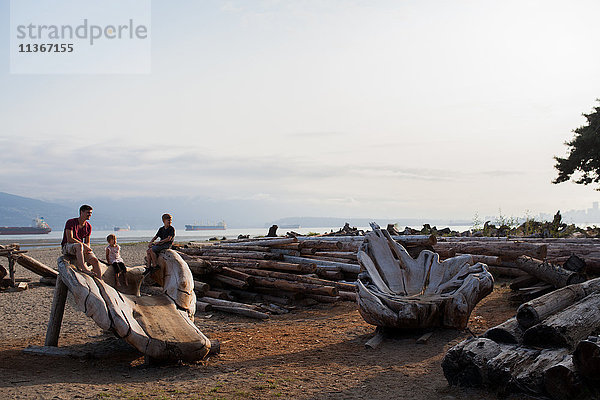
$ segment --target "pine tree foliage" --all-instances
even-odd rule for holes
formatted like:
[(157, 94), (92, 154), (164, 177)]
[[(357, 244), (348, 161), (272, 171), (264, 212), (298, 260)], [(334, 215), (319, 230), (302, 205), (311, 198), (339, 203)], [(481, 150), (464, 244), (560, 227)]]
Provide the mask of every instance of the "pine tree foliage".
[[(586, 185), (594, 183), (600, 183), (600, 107), (595, 107), (593, 112), (589, 114), (583, 114), (588, 123), (574, 130), (575, 135), (573, 139), (564, 144), (570, 147), (568, 156), (566, 158), (554, 157), (557, 162), (554, 167), (558, 170), (558, 176), (552, 183), (560, 183), (573, 179), (578, 184), (582, 184)], [(600, 191), (600, 186), (595, 189)]]

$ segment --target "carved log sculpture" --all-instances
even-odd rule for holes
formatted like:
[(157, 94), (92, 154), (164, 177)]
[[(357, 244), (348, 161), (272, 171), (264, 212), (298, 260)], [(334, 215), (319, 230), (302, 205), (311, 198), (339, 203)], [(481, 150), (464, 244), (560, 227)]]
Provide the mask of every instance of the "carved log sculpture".
[[(159, 260), (160, 269), (153, 276), (163, 287), (163, 293), (159, 295), (137, 297), (131, 288), (123, 288), (131, 294), (120, 293), (107, 282), (112, 269), (101, 266), (104, 270), (102, 280), (80, 272), (74, 266), (71, 259), (59, 256), (58, 265), (60, 277), (74, 296), (77, 306), (96, 322), (103, 330), (110, 330), (152, 359), (163, 361), (197, 361), (202, 359), (209, 353), (211, 345), (209, 339), (193, 324), (193, 318), (196, 308), (196, 299), (192, 274), (183, 259), (173, 250), (168, 250), (161, 253)], [(143, 267), (136, 267), (126, 271), (132, 281), (138, 281), (137, 277), (143, 271)]]
[(493, 278), (482, 263), (473, 263), (472, 257), (468, 255), (451, 258), (440, 263), (438, 254), (427, 250), (422, 251), (416, 260), (384, 230), (379, 229), (376, 224), (372, 224), (373, 230), (365, 235), (365, 244), (358, 254), (359, 262), (369, 275), (363, 274), (358, 282), (358, 303), (360, 312), (366, 322), (378, 326), (397, 328), (419, 328), (438, 327), (465, 328), (471, 311), (480, 300), (493, 290)]

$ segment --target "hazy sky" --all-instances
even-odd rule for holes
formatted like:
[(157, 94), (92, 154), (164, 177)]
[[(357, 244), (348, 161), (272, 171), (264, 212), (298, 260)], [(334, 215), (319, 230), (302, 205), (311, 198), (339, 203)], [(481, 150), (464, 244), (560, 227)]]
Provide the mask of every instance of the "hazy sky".
[(341, 216), (440, 217), (466, 218), (503, 212), (508, 215), (586, 208), (600, 199), (600, 192), (570, 182), (554, 186), (554, 155), (564, 155), (571, 130), (584, 123), (581, 113), (590, 111), (600, 95), (600, 54), (597, 50), (599, 1), (276, 1), (242, 1), (152, 2), (152, 73), (144, 75), (21, 75), (9, 74), (9, 1), (2, 0), (0, 87), (0, 191), (43, 199), (86, 198), (93, 196), (199, 196), (214, 199), (264, 199), (265, 204), (285, 204), (299, 215)]

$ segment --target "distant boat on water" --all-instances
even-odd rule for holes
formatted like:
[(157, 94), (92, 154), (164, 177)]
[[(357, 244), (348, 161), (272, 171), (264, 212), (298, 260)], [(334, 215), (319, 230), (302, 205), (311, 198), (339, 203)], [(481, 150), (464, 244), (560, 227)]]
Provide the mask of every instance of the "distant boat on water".
[(226, 230), (226, 222), (222, 221), (216, 224), (209, 224), (199, 225), (201, 224), (193, 225), (185, 225), (185, 230), (188, 231), (193, 231), (214, 230)]
[(48, 234), (52, 230), (42, 217), (38, 217), (32, 220), (32, 226), (28, 227), (0, 227), (0, 235), (17, 235), (40, 234)]
[(123, 231), (128, 231), (130, 230), (130, 226), (128, 225), (124, 227), (114, 227), (114, 231), (116, 232)]

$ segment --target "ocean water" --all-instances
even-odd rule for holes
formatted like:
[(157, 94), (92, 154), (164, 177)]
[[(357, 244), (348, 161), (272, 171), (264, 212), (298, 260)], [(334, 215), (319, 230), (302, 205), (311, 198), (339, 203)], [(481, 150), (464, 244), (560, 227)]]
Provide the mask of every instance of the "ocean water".
[[(175, 241), (179, 242), (194, 241), (205, 241), (214, 237), (232, 239), (236, 238), (240, 235), (249, 235), (252, 237), (268, 234), (268, 228), (250, 228), (217, 230), (195, 231), (188, 231), (176, 228), (176, 234)], [(62, 240), (63, 230), (53, 231), (47, 234), (35, 235), (4, 235), (0, 236), (0, 244), (18, 243), (24, 248), (54, 247), (59, 245)], [(156, 234), (157, 230), (139, 230), (121, 231), (117, 232), (104, 230), (92, 230), (91, 241), (92, 244), (102, 244), (106, 243), (106, 238), (108, 234), (115, 234), (119, 243), (128, 243), (149, 241)], [(309, 232), (326, 233), (332, 230), (336, 231), (340, 227), (320, 227), (316, 228), (278, 229), (278, 235), (283, 235), (287, 232), (292, 230), (301, 234), (308, 234)], [(371, 228), (365, 227), (358, 227), (364, 230)]]
[[(213, 237), (232, 239), (236, 238), (240, 235), (250, 235), (250, 237), (265, 235), (268, 233), (268, 228), (247, 228), (219, 230), (197, 231), (188, 231), (176, 228), (176, 234), (175, 241), (179, 242), (194, 241), (205, 241)], [(23, 249), (32, 248), (54, 247), (59, 246), (63, 235), (62, 229), (57, 231), (53, 231), (48, 234), (34, 235), (4, 235), (0, 236), (0, 244), (19, 243)], [(91, 237), (92, 244), (105, 244), (107, 235), (112, 233), (116, 235), (119, 243), (128, 243), (149, 241), (156, 233), (156, 230), (136, 230), (113, 232), (115, 231), (97, 230), (93, 230)], [(311, 232), (315, 232), (321, 234), (339, 230), (339, 226), (334, 227), (319, 227), (288, 229), (278, 229), (278, 235), (283, 235), (290, 230), (301, 234), (307, 234)], [(470, 226), (464, 226), (448, 226), (453, 230), (461, 232), (470, 229)], [(365, 230), (370, 230), (370, 227), (356, 227), (359, 229)], [(421, 229), (421, 226), (415, 226), (414, 229)], [(437, 228), (446, 228), (441, 226)]]

